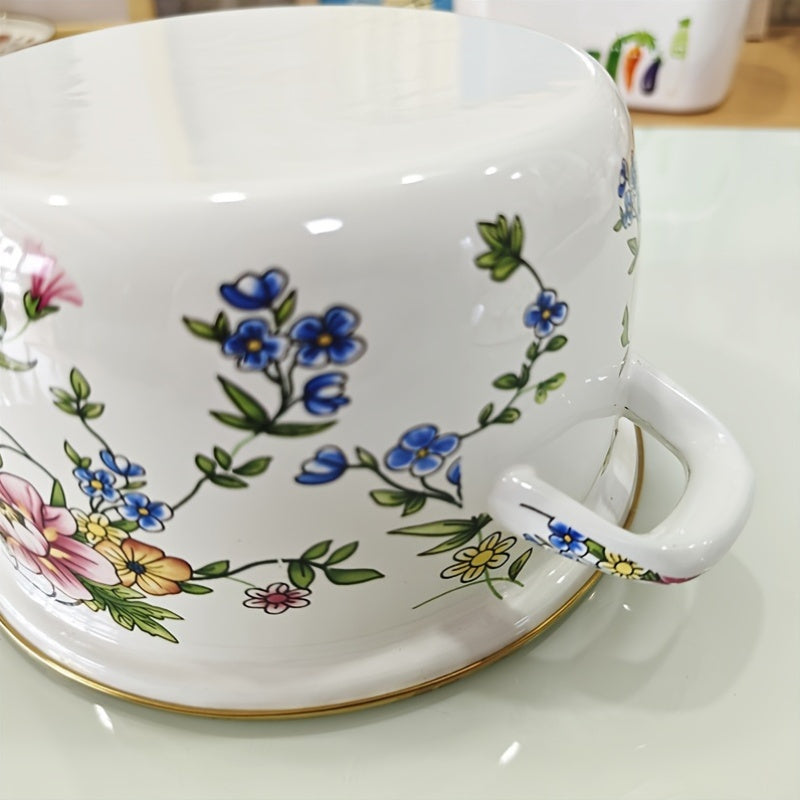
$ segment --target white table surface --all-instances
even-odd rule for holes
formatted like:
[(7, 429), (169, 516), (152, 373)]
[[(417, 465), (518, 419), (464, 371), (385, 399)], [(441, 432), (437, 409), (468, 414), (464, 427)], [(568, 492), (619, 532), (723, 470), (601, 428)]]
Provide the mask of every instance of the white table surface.
[[(604, 578), (593, 593), (557, 630), (487, 669), (434, 692), (385, 707), (321, 719), (263, 722), (204, 720), (148, 710), (81, 688), (39, 667), (4, 638), (0, 639), (0, 799), (5, 800), (177, 800), (449, 798), (490, 800), (580, 798), (792, 798), (800, 798), (800, 582), (794, 573), (800, 524), (800, 131), (639, 130), (638, 152), (644, 223), (637, 313), (632, 335), (637, 351), (659, 366), (726, 422), (751, 457), (759, 479), (755, 507), (745, 532), (722, 564), (696, 582), (665, 588)], [(679, 486), (671, 459), (650, 452), (637, 528), (667, 508)]]

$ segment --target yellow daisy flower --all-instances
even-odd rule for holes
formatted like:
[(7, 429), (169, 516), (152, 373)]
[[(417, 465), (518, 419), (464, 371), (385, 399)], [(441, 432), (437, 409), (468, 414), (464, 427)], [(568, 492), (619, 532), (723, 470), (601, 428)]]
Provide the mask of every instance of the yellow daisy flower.
[(477, 579), (487, 570), (502, 566), (509, 558), (508, 550), (512, 548), (516, 542), (516, 537), (509, 537), (502, 539), (499, 531), (492, 534), (477, 545), (464, 548), (455, 553), (453, 557), (456, 563), (446, 568), (440, 575), (444, 578), (460, 577), (461, 583), (468, 583)]
[(111, 526), (109, 518), (104, 514), (95, 512), (89, 514), (74, 508), (71, 512), (77, 524), (77, 532), (83, 534), (89, 544), (93, 546), (102, 541), (107, 540), (118, 544), (128, 536), (125, 532), (115, 527)]
[(597, 565), (599, 568), (616, 576), (628, 579), (640, 579), (646, 570), (631, 560), (625, 558), (620, 555), (606, 551), (605, 556), (606, 560), (599, 561)]

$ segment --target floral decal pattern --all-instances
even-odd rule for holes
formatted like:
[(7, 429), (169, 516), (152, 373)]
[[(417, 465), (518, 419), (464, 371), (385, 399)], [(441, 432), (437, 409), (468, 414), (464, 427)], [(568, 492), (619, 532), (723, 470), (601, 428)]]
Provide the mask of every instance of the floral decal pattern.
[(546, 548), (553, 550), (566, 557), (624, 579), (668, 584), (682, 582), (692, 578), (680, 579), (663, 576), (642, 566), (630, 559), (610, 551), (598, 542), (572, 528), (546, 512), (527, 504), (522, 504), (524, 508), (534, 512), (540, 518), (542, 525), (539, 532), (524, 534), (524, 539)]
[(14, 345), (30, 326), (59, 311), (61, 301), (80, 307), (83, 301), (80, 291), (64, 270), (59, 267), (55, 258), (44, 252), (41, 245), (31, 242), (20, 243), (5, 235), (0, 229), (0, 281), (9, 273), (17, 276), (17, 283), (21, 280), (29, 283), (22, 296), (22, 319), (14, 321), (14, 331), (9, 330), (11, 312), (6, 309), (5, 293), (0, 288), (0, 369), (15, 371), (27, 371), (36, 366), (36, 360), (27, 357), (9, 355), (9, 344), (13, 353)]
[[(629, 158), (623, 158), (621, 163), (617, 188), (617, 196), (619, 200), (619, 218), (612, 229), (616, 232), (627, 231), (636, 224), (637, 230), (636, 234), (627, 239), (627, 245), (633, 257), (628, 269), (628, 275), (632, 275), (636, 267), (639, 251), (638, 221), (640, 214), (638, 179), (634, 154), (631, 152)], [(622, 319), (622, 330), (620, 341), (623, 347), (627, 348), (629, 344), (629, 310), (626, 304)]]
[[(197, 337), (217, 342), (222, 357), (231, 360), (238, 371), (260, 375), (272, 386), (276, 405), (271, 409), (236, 383), (220, 375), (217, 379), (235, 411), (211, 411), (213, 417), (242, 436), (230, 449), (215, 444), (208, 455), (198, 452), (193, 462), (200, 475), (182, 496), (168, 502), (151, 491), (145, 466), (113, 448), (97, 427), (106, 405), (95, 399), (89, 381), (76, 367), (70, 371), (68, 388), (51, 387), (55, 407), (78, 422), (82, 445), (74, 438), (64, 441), (64, 452), (71, 465), (75, 497), (71, 503), (60, 479), (5, 428), (0, 427), (0, 469), (6, 457), (39, 473), (33, 480), (0, 470), (0, 543), (20, 575), (56, 601), (107, 613), (115, 624), (172, 642), (179, 641), (166, 625), (182, 618), (173, 610), (148, 600), (181, 594), (210, 595), (215, 581), (226, 578), (244, 585), (242, 606), (275, 615), (310, 606), (313, 580), (322, 575), (332, 586), (356, 585), (385, 577), (377, 569), (346, 566), (359, 547), (357, 540), (336, 546), (331, 538), (315, 542), (298, 554), (283, 554), (237, 565), (224, 558), (198, 567), (166, 548), (171, 520), (209, 484), (222, 489), (243, 489), (269, 468), (271, 456), (240, 457), (241, 451), (260, 435), (297, 437), (314, 434), (335, 424), (335, 420), (311, 421), (296, 418), (300, 408), (314, 419), (334, 416), (350, 400), (344, 396), (346, 373), (321, 371), (329, 362), (343, 367), (359, 357), (367, 345), (355, 332), (360, 319), (353, 309), (334, 305), (319, 316), (309, 314), (291, 324), (297, 293), (286, 292), (288, 277), (281, 269), (271, 269), (260, 275), (247, 274), (219, 288), (223, 300), (247, 317), (231, 324), (226, 311), (220, 311), (212, 325), (187, 317), (183, 323)], [(50, 261), (39, 282), (34, 281), (24, 301), (31, 310), (27, 324), (56, 310), (54, 299), (80, 302), (79, 292)], [(245, 580), (245, 574), (256, 573), (266, 579)], [(47, 501), (41, 493), (42, 487), (50, 487)], [(285, 576), (279, 580), (268, 577), (277, 571)], [(300, 370), (316, 370), (300, 379)]]
[[(382, 459), (361, 445), (349, 456), (335, 444), (327, 444), (302, 463), (296, 482), (312, 487), (337, 481), (348, 472), (365, 471), (381, 485), (368, 492), (371, 500), (379, 506), (398, 509), (403, 517), (414, 516), (429, 505), (457, 510), (464, 508), (460, 452), (465, 442), (474, 436), (485, 435), (493, 426), (514, 424), (522, 415), (526, 399), (540, 405), (567, 380), (563, 371), (541, 378), (533, 378), (541, 359), (556, 353), (567, 344), (567, 337), (559, 332), (568, 319), (568, 304), (543, 282), (535, 267), (523, 257), (524, 229), (519, 216), (510, 221), (501, 214), (494, 221), (478, 222), (477, 229), (487, 250), (476, 257), (474, 264), (496, 282), (503, 282), (519, 271), (530, 278), (534, 287), (521, 314), (521, 324), (531, 334), (520, 366), (494, 379), (492, 389), (505, 394), (505, 401), (490, 401), (480, 409), (473, 427), (458, 432), (424, 420), (402, 431), (384, 451)], [(533, 551), (518, 538), (492, 529), (492, 516), (483, 513), (470, 517), (454, 516), (390, 530), (389, 534), (434, 540), (419, 556), (446, 556), (450, 561), (438, 571), (441, 578), (458, 584), (418, 603), (415, 608), (453, 592), (481, 585), (497, 597), (503, 598), (499, 588), (504, 582), (522, 586), (519, 577)]]

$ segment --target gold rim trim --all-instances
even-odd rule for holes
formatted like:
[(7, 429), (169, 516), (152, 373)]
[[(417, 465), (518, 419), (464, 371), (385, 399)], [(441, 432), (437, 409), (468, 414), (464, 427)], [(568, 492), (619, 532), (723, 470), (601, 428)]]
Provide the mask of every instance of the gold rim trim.
[[(55, 661), (11, 626), (4, 616), (0, 613), (0, 628), (18, 646), (36, 661), (63, 676), (93, 690), (149, 708), (192, 716), (223, 719), (293, 719), (324, 716), (376, 707), (418, 695), (446, 685), (498, 661), (534, 640), (575, 608), (592, 590), (603, 576), (596, 570), (580, 588), (561, 606), (531, 630), (502, 648), (487, 656), (446, 674), (402, 689), (362, 699), (304, 708), (278, 710), (220, 709), (198, 707), (165, 702), (121, 690), (90, 678)], [(628, 527), (635, 516), (640, 499), (644, 474), (644, 448), (642, 431), (636, 426), (636, 459), (634, 483), (630, 506), (622, 527)]]

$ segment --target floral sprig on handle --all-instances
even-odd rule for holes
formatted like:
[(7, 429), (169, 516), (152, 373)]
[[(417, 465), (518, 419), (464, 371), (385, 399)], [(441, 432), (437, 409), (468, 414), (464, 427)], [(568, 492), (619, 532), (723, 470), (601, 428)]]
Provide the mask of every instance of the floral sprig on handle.
[[(533, 379), (536, 365), (543, 356), (560, 351), (567, 343), (567, 337), (557, 332), (568, 318), (568, 306), (553, 289), (545, 285), (533, 265), (523, 257), (525, 237), (522, 221), (517, 216), (510, 222), (500, 214), (494, 222), (478, 222), (477, 229), (488, 250), (475, 257), (475, 266), (488, 271), (492, 281), (504, 282), (521, 270), (533, 279), (536, 289), (521, 315), (522, 325), (532, 333), (519, 367), (498, 376), (492, 383), (493, 389), (508, 393), (505, 402), (490, 401), (478, 411), (475, 425), (465, 431), (455, 432), (429, 422), (414, 425), (401, 433), (380, 459), (363, 445), (356, 447), (352, 458), (336, 445), (325, 445), (303, 463), (295, 482), (309, 486), (331, 483), (341, 478), (346, 472), (359, 470), (371, 473), (383, 486), (370, 490), (369, 497), (379, 506), (399, 508), (403, 517), (419, 513), (430, 502), (458, 508), (464, 507), (461, 451), (465, 442), (497, 425), (511, 425), (521, 417), (523, 396), (532, 392), (535, 404), (542, 404), (567, 381), (565, 373), (557, 372), (543, 379)], [(468, 518), (441, 519), (428, 523), (389, 530), (390, 534), (410, 536), (441, 537), (442, 541), (418, 554), (425, 557), (453, 551), (452, 562), (439, 573), (444, 580), (458, 579), (460, 584), (424, 601), (420, 605), (469, 586), (482, 584), (497, 597), (503, 597), (495, 585), (499, 581), (522, 585), (518, 579), (533, 550), (529, 547), (512, 558), (512, 551), (518, 544), (517, 537), (486, 531), (492, 520), (487, 513)], [(501, 575), (500, 570), (507, 567), (507, 574)]]
[(12, 274), (16, 283), (29, 282), (29, 288), (22, 294), (22, 310), (24, 317), (14, 331), (10, 331), (4, 293), (0, 289), (0, 369), (15, 371), (27, 371), (36, 366), (36, 360), (24, 360), (10, 356), (6, 350), (6, 346), (21, 338), (29, 326), (60, 310), (59, 300), (80, 307), (83, 301), (80, 291), (62, 268), (58, 266), (56, 259), (44, 252), (41, 245), (29, 242), (21, 244), (0, 232), (0, 279)]
[(525, 503), (525, 508), (536, 513), (541, 518), (542, 528), (536, 531), (524, 533), (524, 539), (547, 549), (551, 549), (568, 558), (593, 567), (607, 573), (624, 579), (668, 584), (682, 582), (690, 579), (677, 579), (661, 575), (622, 555), (611, 552), (601, 544), (548, 513)]

